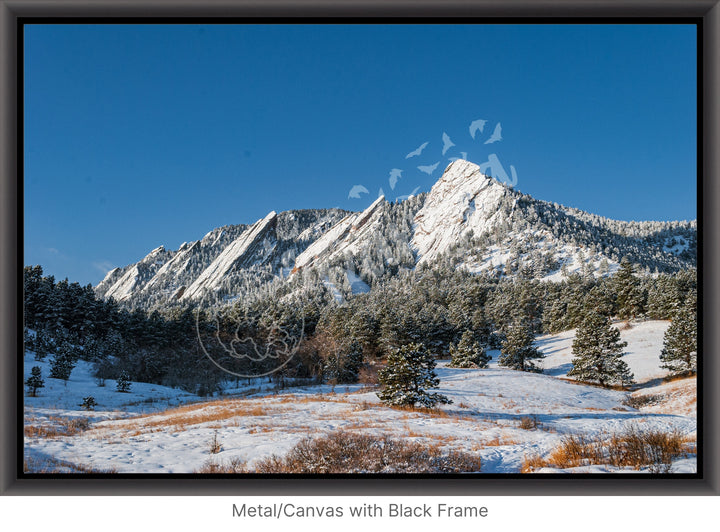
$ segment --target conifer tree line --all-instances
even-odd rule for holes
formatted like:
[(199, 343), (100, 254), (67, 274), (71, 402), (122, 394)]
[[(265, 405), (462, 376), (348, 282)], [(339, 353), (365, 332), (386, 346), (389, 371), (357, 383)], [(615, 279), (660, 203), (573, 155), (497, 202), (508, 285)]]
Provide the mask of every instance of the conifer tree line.
[(224, 347), (242, 348), (233, 335), (264, 343), (279, 329), (297, 342), (290, 361), (270, 376), (281, 384), (296, 379), (341, 383), (354, 382), (372, 372), (372, 367), (411, 343), (437, 357), (452, 358), (455, 367), (486, 367), (488, 349), (500, 349), (502, 365), (526, 371), (536, 371), (539, 353), (531, 347), (535, 336), (580, 327), (591, 311), (605, 317), (665, 319), (672, 320), (672, 334), (663, 351), (663, 362), (674, 371), (695, 371), (697, 323), (696, 297), (697, 281), (695, 269), (649, 276), (640, 274), (637, 267), (624, 259), (616, 275), (600, 278), (575, 272), (559, 283), (519, 277), (503, 277), (488, 273), (473, 274), (446, 264), (408, 268), (397, 265), (393, 274), (375, 283), (372, 291), (338, 300), (318, 274), (307, 273), (281, 291), (267, 291), (250, 300), (232, 302), (220, 311), (178, 305), (160, 310), (127, 309), (111, 299), (97, 298), (92, 287), (44, 276), (41, 266), (27, 266), (24, 270), (25, 347), (41, 359), (51, 354), (60, 379), (79, 358), (93, 363), (98, 380), (118, 379), (124, 371), (130, 380), (181, 387), (195, 393), (214, 394), (231, 376), (218, 368), (203, 352), (203, 346), (213, 358), (238, 374), (260, 374), (272, 369), (277, 359), (258, 360), (232, 358)]

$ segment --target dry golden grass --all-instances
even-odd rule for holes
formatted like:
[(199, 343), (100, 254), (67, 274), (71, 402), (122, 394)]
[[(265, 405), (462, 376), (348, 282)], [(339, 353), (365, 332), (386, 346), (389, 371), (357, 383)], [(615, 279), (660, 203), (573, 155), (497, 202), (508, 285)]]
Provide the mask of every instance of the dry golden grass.
[(66, 436), (70, 436), (88, 430), (90, 425), (88, 418), (63, 418), (54, 416), (47, 419), (54, 424), (47, 424), (35, 425), (29, 424), (24, 426), (24, 436), (31, 438), (52, 438)]
[(665, 382), (674, 382), (688, 380), (696, 380), (698, 376), (694, 373), (690, 374), (678, 374), (666, 376), (663, 380)]
[[(213, 427), (220, 427), (219, 421), (226, 421), (236, 418), (254, 418), (273, 415), (286, 411), (286, 409), (278, 406), (261, 405), (240, 400), (225, 400), (184, 406), (157, 414), (139, 416), (131, 420), (118, 422), (118, 428), (143, 432), (153, 432), (160, 429), (185, 430), (190, 426), (206, 423), (211, 423)], [(238, 426), (239, 421), (235, 419), (235, 425)]]
[(560, 445), (545, 458), (531, 457), (524, 461), (521, 472), (531, 472), (540, 467), (551, 467), (563, 469), (589, 465), (606, 465), (621, 468), (631, 467), (636, 470), (646, 468), (652, 473), (670, 473), (673, 459), (682, 455), (696, 452), (692, 444), (693, 438), (685, 438), (677, 432), (650, 431), (642, 432), (636, 427), (630, 427), (621, 433), (614, 433), (604, 440), (599, 437), (593, 438), (580, 434), (566, 436)]
[(525, 457), (522, 463), (520, 473), (531, 473), (540, 469), (549, 466), (548, 462), (538, 455), (534, 455), (529, 457)]

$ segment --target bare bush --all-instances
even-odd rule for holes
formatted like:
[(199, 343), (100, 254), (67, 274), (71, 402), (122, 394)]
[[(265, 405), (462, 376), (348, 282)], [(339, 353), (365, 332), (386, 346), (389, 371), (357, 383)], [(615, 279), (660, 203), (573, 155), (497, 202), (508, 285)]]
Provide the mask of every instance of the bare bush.
[(202, 474), (239, 474), (248, 472), (245, 462), (238, 458), (234, 458), (226, 462), (218, 463), (213, 460), (207, 460), (201, 469), (195, 471), (195, 473)]
[(368, 365), (360, 368), (358, 382), (367, 386), (374, 386), (379, 384), (378, 371), (376, 366), (372, 365)]
[(650, 473), (671, 473), (672, 461), (681, 456), (695, 452), (693, 448), (686, 448), (685, 439), (678, 431), (664, 432), (659, 430), (643, 431), (633, 424), (623, 432), (611, 435), (609, 439), (591, 438), (582, 434), (567, 435), (559, 446), (545, 460), (535, 456), (525, 461), (522, 471), (529, 472), (540, 467), (550, 466), (562, 469), (590, 465), (606, 465), (622, 468), (630, 467), (638, 470), (646, 468)]
[(273, 456), (259, 462), (256, 466), (257, 473), (300, 473), (309, 474), (358, 473), (448, 473), (479, 472), (481, 464), (478, 456), (460, 452), (442, 453), (438, 447), (414, 442), (405, 442), (384, 436), (380, 437), (349, 433), (340, 431), (316, 439), (308, 438), (300, 441), (284, 458)]
[(663, 399), (663, 396), (654, 394), (650, 394), (646, 395), (634, 395), (629, 397), (622, 403), (628, 406), (637, 409), (641, 409), (642, 407), (660, 403)]
[(525, 430), (531, 430), (536, 429), (540, 424), (537, 416), (522, 416), (518, 422), (518, 427)]
[(216, 454), (222, 451), (222, 445), (219, 440), (218, 437), (218, 432), (219, 431), (215, 430), (212, 440), (209, 443), (209, 453), (212, 454)]

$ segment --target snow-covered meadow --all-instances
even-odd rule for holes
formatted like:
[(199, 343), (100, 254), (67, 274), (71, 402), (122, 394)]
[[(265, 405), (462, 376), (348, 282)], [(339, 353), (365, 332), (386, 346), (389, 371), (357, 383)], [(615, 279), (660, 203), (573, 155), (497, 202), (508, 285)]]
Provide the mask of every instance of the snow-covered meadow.
[[(224, 396), (205, 399), (168, 387), (133, 382), (129, 393), (118, 392), (112, 379), (98, 387), (88, 365), (80, 361), (67, 382), (49, 378), (49, 363), (36, 361), (31, 353), (25, 356), (25, 379), (34, 365), (40, 366), (45, 383), (36, 397), (25, 397), (25, 456), (28, 471), (88, 471), (130, 473), (195, 473), (212, 464), (245, 463), (250, 470), (255, 462), (273, 455), (282, 456), (306, 436), (319, 436), (341, 430), (436, 444), (444, 451), (456, 450), (480, 456), (482, 463), (481, 473), (518, 473), (529, 458), (547, 456), (570, 434), (581, 434), (589, 438), (604, 438), (632, 427), (642, 431), (679, 432), (688, 443), (696, 437), (696, 380), (692, 378), (665, 382), (666, 371), (660, 368), (658, 359), (667, 322), (649, 321), (629, 325), (617, 324), (627, 345), (625, 358), (638, 381), (632, 391), (622, 391), (575, 383), (565, 375), (571, 368), (573, 330), (538, 338), (538, 346), (547, 356), (542, 361), (544, 375), (505, 370), (497, 365), (498, 352), (489, 352), (494, 357), (488, 369), (453, 369), (440, 362), (436, 370), (441, 382), (438, 391), (454, 401), (433, 411), (392, 408), (381, 404), (373, 387), (328, 385), (273, 390), (269, 383), (251, 383), (247, 388), (227, 389)], [(672, 464), (671, 473), (695, 473), (696, 455), (688, 454)], [(568, 472), (639, 472), (634, 469), (591, 465), (564, 469)], [(97, 404), (93, 412), (79, 407), (86, 396), (93, 396)], [(547, 467), (540, 472), (561, 472)]]

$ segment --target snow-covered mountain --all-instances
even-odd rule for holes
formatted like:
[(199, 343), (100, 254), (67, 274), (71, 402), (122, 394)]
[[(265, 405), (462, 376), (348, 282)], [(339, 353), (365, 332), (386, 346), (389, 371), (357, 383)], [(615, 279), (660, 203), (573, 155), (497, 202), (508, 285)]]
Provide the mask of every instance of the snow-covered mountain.
[(348, 212), (337, 209), (287, 211), (279, 214), (272, 212), (252, 225), (231, 225), (212, 230), (200, 240), (182, 244), (177, 251), (168, 251), (162, 245), (137, 263), (110, 271), (95, 289), (97, 296), (114, 299), (130, 306), (151, 307), (177, 301), (193, 301), (209, 295), (212, 303), (238, 295), (237, 287), (245, 288), (257, 280), (265, 282), (274, 278), (286, 276), (294, 266), (296, 256), (302, 253), (308, 245), (346, 216)]
[[(430, 263), (449, 251), (470, 232), (480, 235), (507, 221), (512, 213), (503, 209), (503, 200), (511, 196), (513, 192), (494, 179), (481, 173), (478, 166), (466, 161), (458, 160), (448, 166), (442, 177), (432, 188), (423, 206), (414, 219), (415, 228), (412, 245), (418, 256), (418, 263)], [(516, 202), (513, 198), (513, 208)]]
[(205, 300), (211, 303), (226, 301), (272, 283), (297, 282), (298, 278), (310, 277), (330, 288), (339, 297), (372, 287), (403, 269), (422, 265), (458, 268), (543, 279), (558, 280), (575, 271), (595, 275), (612, 274), (624, 255), (647, 271), (672, 271), (697, 265), (697, 222), (621, 222), (533, 198), (481, 173), (478, 165), (458, 159), (449, 165), (431, 191), (393, 204), (380, 197), (363, 211), (352, 213), (336, 209), (272, 212), (252, 225), (229, 226), (213, 230), (202, 239), (170, 252), (161, 246), (137, 263), (110, 271), (96, 289), (98, 295), (141, 307)]

